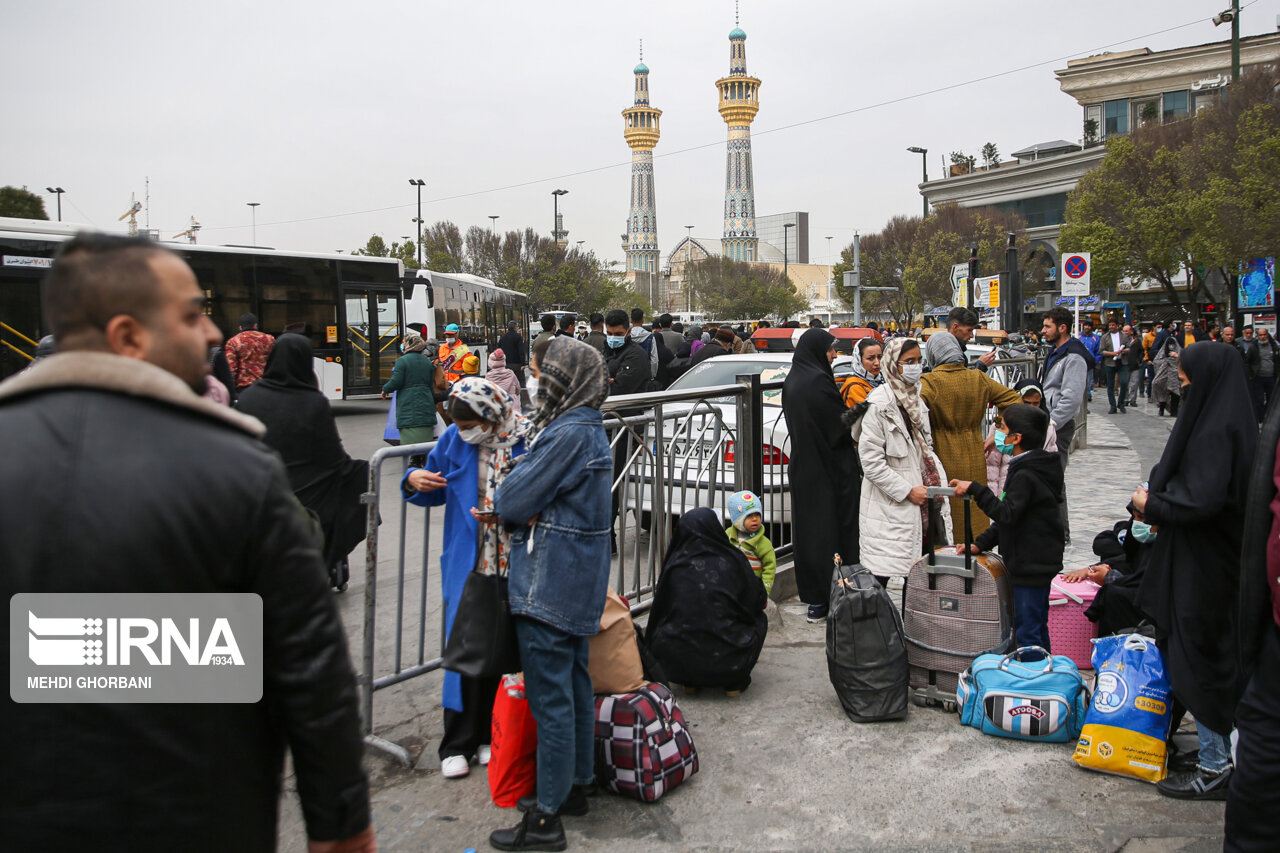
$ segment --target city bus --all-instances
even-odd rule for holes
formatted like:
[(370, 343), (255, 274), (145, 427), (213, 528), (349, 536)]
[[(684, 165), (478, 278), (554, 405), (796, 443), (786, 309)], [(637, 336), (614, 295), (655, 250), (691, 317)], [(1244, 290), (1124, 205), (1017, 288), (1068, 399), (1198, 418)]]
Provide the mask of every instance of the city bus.
[(530, 322), (527, 294), (497, 286), (491, 279), (464, 273), (444, 273), (423, 269), (407, 271), (404, 278), (405, 326), (429, 339), (440, 340), (446, 326), (452, 324), (458, 325), (461, 340), (479, 357), (481, 374), (487, 371), (487, 353), (495, 347), (512, 322), (524, 333)]
[[(331, 400), (378, 394), (390, 375), (399, 351), (403, 329), (405, 277), (402, 263), (394, 259), (319, 253), (289, 252), (257, 247), (215, 246), (156, 241), (188, 262), (207, 298), (206, 311), (225, 338), (237, 333), (239, 316), (247, 312), (257, 315), (260, 329), (273, 335), (291, 332), (305, 335), (312, 344), (319, 387)], [(0, 218), (0, 380), (22, 369), (32, 361), (38, 339), (51, 331), (41, 309), (41, 284), (61, 245), (87, 226), (36, 220)]]

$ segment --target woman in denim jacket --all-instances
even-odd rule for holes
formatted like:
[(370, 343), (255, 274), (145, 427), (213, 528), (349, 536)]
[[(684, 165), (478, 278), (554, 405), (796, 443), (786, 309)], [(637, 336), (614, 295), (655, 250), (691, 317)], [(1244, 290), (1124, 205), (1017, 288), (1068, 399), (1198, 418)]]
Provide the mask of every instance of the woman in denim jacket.
[(518, 826), (491, 834), (491, 845), (500, 850), (564, 849), (565, 839), (560, 814), (582, 815), (587, 813), (586, 794), (594, 779), (594, 698), (588, 668), (588, 638), (596, 633), (604, 606), (611, 565), (609, 545), (612, 459), (599, 407), (607, 396), (608, 382), (604, 361), (596, 349), (569, 337), (557, 337), (535, 348), (531, 371), (539, 380), (533, 411), (534, 438), (496, 491), (495, 510), (512, 530), (509, 591), (529, 705), (538, 727), (537, 797)]

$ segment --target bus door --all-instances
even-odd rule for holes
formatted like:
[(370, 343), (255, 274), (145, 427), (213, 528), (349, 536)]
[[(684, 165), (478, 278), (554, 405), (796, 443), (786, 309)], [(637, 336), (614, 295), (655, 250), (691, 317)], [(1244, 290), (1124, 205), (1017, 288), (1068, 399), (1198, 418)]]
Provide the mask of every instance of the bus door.
[(344, 310), (342, 340), (345, 396), (377, 394), (390, 377), (399, 352), (402, 333), (402, 295), (399, 287), (343, 284)]
[(11, 269), (6, 268), (0, 276), (0, 380), (25, 368), (33, 361), (40, 334), (41, 304), (40, 295), (40, 282), (45, 270)]

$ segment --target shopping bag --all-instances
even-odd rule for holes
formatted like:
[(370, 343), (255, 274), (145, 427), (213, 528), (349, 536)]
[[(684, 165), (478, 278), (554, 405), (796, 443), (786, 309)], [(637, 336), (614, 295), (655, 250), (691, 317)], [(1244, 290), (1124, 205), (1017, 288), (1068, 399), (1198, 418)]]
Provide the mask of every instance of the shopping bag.
[(1088, 769), (1128, 776), (1154, 783), (1164, 778), (1166, 773), (1167, 741), (1171, 719), (1171, 688), (1160, 652), (1153, 639), (1136, 634), (1105, 637), (1095, 640), (1092, 659), (1097, 678), (1095, 690), (1074, 756), (1075, 762)]
[(536, 724), (525, 696), (523, 676), (517, 675), (504, 677), (494, 700), (491, 736), (491, 758), (487, 769), (491, 797), (498, 807), (514, 807), (520, 798), (536, 793), (537, 770), (536, 765), (537, 741)]
[(514, 620), (509, 609), (508, 582), (506, 575), (486, 574), (474, 571), (467, 576), (443, 655), (443, 665), (447, 669), (472, 678), (494, 678), (520, 670)]
[(633, 621), (628, 603), (619, 595), (611, 591), (607, 595), (598, 633), (589, 638), (588, 668), (595, 694), (624, 694), (647, 685)]

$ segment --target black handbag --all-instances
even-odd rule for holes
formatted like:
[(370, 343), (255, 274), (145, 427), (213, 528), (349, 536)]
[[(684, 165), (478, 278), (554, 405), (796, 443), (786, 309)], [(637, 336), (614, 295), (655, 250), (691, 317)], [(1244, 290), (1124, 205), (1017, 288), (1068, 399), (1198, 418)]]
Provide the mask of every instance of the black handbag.
[(473, 571), (466, 578), (457, 611), (443, 656), (444, 668), (472, 678), (497, 678), (505, 674), (521, 671), (514, 620), (510, 612), (507, 576)]

